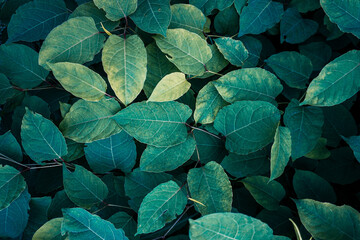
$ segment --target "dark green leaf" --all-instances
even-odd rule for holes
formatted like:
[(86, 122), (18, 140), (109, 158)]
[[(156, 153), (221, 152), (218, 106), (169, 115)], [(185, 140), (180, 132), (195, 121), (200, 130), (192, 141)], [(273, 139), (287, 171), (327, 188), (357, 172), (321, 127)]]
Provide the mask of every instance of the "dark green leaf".
[(10, 166), (4, 165), (6, 166), (0, 166), (0, 211), (4, 209), (5, 208), (9, 207), (10, 204), (19, 197), (26, 187), (26, 183), (21, 173), (14, 168)]
[(6, 101), (14, 96), (17, 92), (10, 83), (9, 79), (4, 75), (5, 74), (0, 73), (0, 105), (5, 104)]

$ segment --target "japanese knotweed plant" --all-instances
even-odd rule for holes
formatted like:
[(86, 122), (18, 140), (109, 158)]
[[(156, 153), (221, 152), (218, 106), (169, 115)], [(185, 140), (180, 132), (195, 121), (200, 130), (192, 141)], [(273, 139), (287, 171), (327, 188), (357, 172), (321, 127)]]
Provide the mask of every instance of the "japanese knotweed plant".
[(108, 240), (137, 239), (202, 240), (284, 240), (288, 239), (343, 240), (360, 240), (360, 169), (359, 102), (356, 97), (360, 87), (360, 0), (354, 0), (61, 0), (0, 0), (1, 41), (0, 56), (0, 239), (46, 240), (57, 239), (81, 240), (98, 239)]

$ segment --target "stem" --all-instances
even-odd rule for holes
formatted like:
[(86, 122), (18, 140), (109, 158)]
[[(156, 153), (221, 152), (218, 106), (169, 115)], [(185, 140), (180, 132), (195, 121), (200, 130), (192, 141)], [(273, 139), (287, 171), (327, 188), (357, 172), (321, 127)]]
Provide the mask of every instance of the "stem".
[(0, 153), (0, 159), (11, 162), (20, 166), (27, 168), (29, 168), (29, 167), (14, 160), (8, 157), (7, 156)]
[(106, 206), (111, 207), (115, 207), (128, 209), (133, 210), (129, 207), (124, 206), (113, 204), (106, 204)]
[[(195, 144), (195, 148), (197, 155), (198, 160), (195, 165), (194, 167), (195, 169), (200, 162), (200, 158), (199, 151), (197, 145), (198, 144)], [(193, 132), (192, 131), (193, 138), (195, 141), (196, 142), (195, 136)]]
[(191, 128), (205, 133), (216, 138), (220, 140), (222, 140), (222, 138), (218, 136), (217, 135), (207, 131), (200, 128), (195, 127), (186, 123), (185, 124), (185, 125)]

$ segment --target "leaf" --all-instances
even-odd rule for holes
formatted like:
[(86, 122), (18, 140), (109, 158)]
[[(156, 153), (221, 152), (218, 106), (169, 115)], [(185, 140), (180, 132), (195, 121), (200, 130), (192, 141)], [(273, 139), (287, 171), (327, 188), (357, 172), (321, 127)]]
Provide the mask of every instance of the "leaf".
[(54, 75), (64, 88), (75, 96), (82, 98), (88, 101), (98, 101), (106, 94), (106, 90), (107, 86), (105, 81), (103, 80), (101, 76), (92, 70), (80, 64), (67, 62), (60, 62), (62, 63), (49, 64), (49, 66), (53, 72)]
[(146, 195), (140, 206), (138, 217), (138, 226), (136, 235), (141, 234), (153, 232), (160, 229), (165, 226), (165, 224), (175, 219), (176, 215), (180, 215), (183, 211), (187, 202), (186, 196), (179, 186), (173, 181), (169, 181), (159, 185), (153, 189), (150, 193)]
[(63, 240), (67, 237), (61, 235), (61, 227), (63, 220), (63, 218), (55, 218), (50, 220), (40, 227), (35, 233), (33, 237), (34, 240), (36, 239), (43, 240), (41, 239), (56, 240)]
[(61, 226), (61, 232), (63, 236), (67, 232), (69, 240), (74, 239), (80, 239), (78, 240), (87, 239), (95, 239), (118, 240), (128, 240), (124, 233), (123, 229), (116, 229), (113, 224), (107, 221), (100, 218), (99, 216), (91, 214), (85, 210), (80, 208), (67, 208), (62, 210), (63, 212), (64, 218), (63, 222)]
[(46, 69), (50, 70), (48, 63), (65, 62), (70, 62), (82, 64), (93, 60), (94, 56), (102, 49), (105, 38), (102, 34), (99, 34), (94, 21), (91, 17), (77, 17), (75, 18), (71, 18), (55, 28), (49, 33), (42, 45), (39, 55), (39, 64)]
[(66, 190), (59, 190), (55, 195), (48, 209), (47, 210), (47, 215), (49, 219), (62, 217), (62, 209), (65, 208), (70, 208), (75, 207), (75, 205), (68, 197), (65, 191)]
[(275, 134), (276, 128), (280, 119), (280, 115), (279, 110), (269, 103), (261, 101), (239, 101), (227, 106), (220, 110), (215, 120), (214, 125), (215, 129), (222, 133), (226, 138), (226, 148), (230, 151), (239, 154), (248, 154), (256, 151), (264, 147), (272, 141)]
[(12, 98), (17, 92), (10, 83), (9, 79), (4, 75), (5, 74), (0, 73), (0, 103), (1, 105), (6, 103), (7, 100)]
[(243, 43), (246, 49), (248, 50), (249, 54), (248, 58), (247, 58), (242, 67), (245, 68), (257, 67), (260, 57), (260, 55), (262, 51), (262, 45), (261, 41), (253, 37), (248, 36), (244, 36), (239, 39), (243, 42)]
[(147, 147), (141, 156), (140, 163), (140, 167), (141, 171), (158, 173), (160, 172), (171, 171), (179, 167), (183, 164), (190, 159), (195, 149), (196, 144), (194, 139), (189, 135), (186, 140), (182, 143), (169, 147), (156, 147), (149, 145)]
[[(10, 131), (9, 131), (2, 135), (0, 135), (0, 156), (5, 158), (9, 158), (17, 162), (21, 162), (23, 159), (23, 155), (21, 147), (13, 135)], [(2, 163), (2, 160), (0, 160), (0, 163)]]
[(274, 142), (271, 149), (271, 158), (270, 160), (271, 164), (271, 168), (270, 170), (271, 174), (270, 181), (281, 176), (288, 162), (291, 155), (291, 146), (292, 146), (290, 129), (286, 127), (279, 126), (276, 131), (275, 135)]
[(22, 122), (21, 129), (21, 133), (22, 145), (25, 151), (30, 157), (31, 159), (40, 164), (42, 161), (56, 159), (60, 158), (67, 154), (67, 148), (64, 137), (59, 130), (52, 121), (45, 118), (41, 115), (33, 112), (31, 110), (27, 109)]
[(202, 10), (206, 16), (210, 15), (214, 9), (217, 9), (221, 11), (229, 7), (233, 4), (234, 0), (205, 0), (201, 1), (197, 0), (189, 0), (190, 4), (194, 5)]
[(108, 193), (108, 189), (104, 182), (102, 182), (100, 178), (95, 175), (81, 166), (79, 165), (75, 165), (75, 171), (71, 172), (65, 168), (64, 164), (63, 171), (63, 179), (64, 189), (69, 199), (77, 205), (84, 208), (90, 208), (94, 205), (103, 201), (107, 197)]
[(66, 20), (68, 16), (68, 12), (63, 0), (35, 0), (21, 6), (16, 10), (16, 14), (12, 15), (11, 19), (8, 26), (8, 43), (13, 42), (22, 41), (31, 42), (45, 39), (48, 34), (52, 29), (60, 24)]
[(114, 115), (120, 110), (120, 105), (113, 99), (104, 98), (97, 102), (90, 102), (83, 100), (79, 100), (73, 104), (70, 110), (60, 124), (59, 127), (65, 137), (69, 138), (74, 141), (81, 143), (87, 143), (98, 140), (106, 138), (121, 131), (117, 124), (110, 118)]
[(225, 37), (221, 38), (217, 38), (215, 41), (216, 45), (221, 53), (224, 55), (225, 59), (229, 61), (231, 64), (236, 66), (241, 67), (249, 56), (249, 52), (248, 51), (240, 40), (235, 40), (231, 38)]
[(326, 147), (327, 143), (327, 139), (325, 138), (319, 138), (318, 142), (317, 143), (313, 149), (308, 153), (304, 156), (311, 159), (326, 159), (331, 155), (329, 150)]
[(305, 100), (300, 104), (303, 105), (307, 104), (315, 106), (333, 106), (341, 103), (353, 96), (360, 90), (360, 85), (357, 80), (357, 77), (360, 73), (360, 51), (356, 50), (352, 50), (340, 56), (325, 66), (320, 73), (310, 84), (307, 90)]
[(280, 206), (279, 210), (274, 211), (270, 211), (266, 209), (262, 209), (260, 213), (256, 215), (256, 218), (267, 224), (273, 229), (274, 233), (274, 234), (283, 235), (289, 235), (289, 230), (292, 227), (289, 218), (293, 218), (292, 211), (290, 208), (284, 206)]
[(216, 31), (217, 32), (222, 35), (230, 36), (237, 35), (237, 34), (239, 30), (239, 16), (234, 6), (230, 6), (217, 14), (214, 19), (214, 27)]
[(332, 54), (332, 50), (330, 46), (324, 42), (311, 42), (311, 43), (300, 45), (299, 48), (301, 54), (304, 55), (310, 59), (312, 63), (314, 72), (315, 71), (319, 71), (328, 63), (331, 58)]
[(166, 31), (170, 23), (171, 17), (170, 0), (138, 0), (138, 6), (136, 10), (130, 17), (139, 28), (146, 32), (151, 33), (160, 34), (164, 36), (168, 35)]
[(0, 166), (0, 211), (3, 209), (8, 207), (12, 202), (18, 198), (25, 189), (26, 187), (26, 183), (23, 177), (20, 172), (15, 169), (15, 168), (6, 165), (4, 166)]
[(213, 45), (209, 45), (210, 49), (211, 49), (212, 55), (211, 59), (205, 64), (208, 71), (206, 72), (202, 75), (197, 77), (198, 78), (206, 78), (210, 76), (212, 76), (218, 72), (219, 72), (225, 68), (229, 63), (224, 57), (221, 53), (216, 46), (216, 44), (211, 44)]
[(207, 45), (206, 41), (196, 34), (183, 29), (177, 28), (179, 29), (169, 29), (167, 32), (167, 37), (159, 36), (155, 36), (156, 43), (163, 53), (167, 54), (168, 60), (175, 64), (178, 69), (185, 74), (198, 75), (200, 76), (204, 74), (205, 70), (204, 65), (211, 59), (212, 55), (210, 47)]
[(359, 239), (360, 227), (360, 214), (356, 210), (349, 206), (345, 205), (341, 206), (337, 206), (329, 203), (322, 203), (314, 200), (308, 199), (304, 199), (302, 200), (294, 200), (298, 209), (299, 215), (301, 221), (312, 236), (316, 239), (338, 240), (342, 240)]
[(84, 156), (84, 144), (80, 143), (78, 143), (70, 139), (66, 138), (65, 140), (67, 145), (68, 151), (67, 155), (64, 156), (63, 159), (68, 162), (70, 162), (78, 159)]
[(217, 163), (212, 161), (208, 163), (204, 166), (199, 168), (194, 168), (189, 171), (187, 178), (188, 185), (191, 197), (202, 203), (202, 205), (198, 203), (195, 204), (199, 212), (203, 215), (219, 212), (231, 212), (233, 194), (231, 184), (223, 168)]
[(360, 13), (356, 10), (360, 8), (360, 2), (351, 0), (347, 1), (333, 0), (332, 1), (326, 0), (320, 0), (321, 6), (330, 19), (330, 21), (337, 24), (341, 31), (354, 34), (358, 38), (360, 38), (360, 26), (359, 28), (360, 20)]
[(171, 5), (171, 16), (172, 14), (171, 21), (169, 27), (169, 29), (181, 28), (197, 34), (202, 37), (204, 36), (203, 34), (203, 30), (206, 20), (206, 19), (205, 15), (201, 12), (202, 11), (193, 5), (187, 4), (173, 4), (175, 5)]
[(138, 239), (140, 238), (136, 237), (135, 236), (137, 229), (137, 224), (133, 217), (124, 212), (118, 212), (113, 215), (106, 221), (108, 221), (114, 224), (115, 228), (119, 229), (119, 228), (123, 229), (126, 235), (131, 239)]
[(272, 240), (273, 232), (271, 228), (266, 224), (255, 218), (239, 213), (214, 213), (202, 217), (196, 220), (189, 219), (190, 227), (189, 234), (191, 240), (223, 239), (238, 239), (267, 240)]
[(322, 133), (322, 127), (324, 123), (324, 119), (323, 114), (321, 109), (314, 107), (309, 107), (299, 106), (299, 102), (296, 100), (292, 100), (288, 106), (285, 111), (284, 118), (284, 122), (286, 127), (288, 127), (291, 133), (291, 156), (293, 160), (295, 160), (303, 156), (311, 151), (316, 145)]
[(232, 71), (221, 77), (216, 81), (214, 81), (214, 85), (218, 91), (225, 101), (232, 103), (243, 100), (249, 100), (266, 101), (275, 104), (275, 98), (282, 92), (283, 88), (278, 78), (273, 74), (263, 69), (259, 68), (249, 68), (247, 69), (241, 69)]
[(360, 164), (360, 136), (352, 136), (348, 138), (344, 137), (343, 138), (349, 146), (350, 146), (354, 153), (355, 157)]
[(256, 201), (258, 203), (262, 206), (268, 210), (273, 211), (277, 210), (279, 207), (279, 203), (285, 196), (285, 190), (281, 184), (274, 180), (269, 183), (269, 178), (261, 176), (251, 176), (253, 177), (248, 177), (240, 181), (245, 185), (246, 188), (251, 194)]
[(310, 76), (313, 70), (312, 64), (310, 59), (305, 56), (298, 53), (294, 51), (285, 51), (277, 54), (273, 55), (265, 61), (270, 67), (274, 70), (275, 74), (289, 86), (293, 88), (297, 88), (301, 89), (306, 88), (306, 84), (308, 83)]
[(319, 0), (291, 0), (290, 4), (288, 5), (291, 7), (296, 7), (299, 12), (302, 13), (306, 13), (310, 11), (313, 11), (321, 7), (320, 4)]
[(100, 140), (87, 144), (85, 148), (85, 155), (91, 169), (98, 173), (103, 173), (108, 172), (115, 169), (120, 169), (124, 172), (130, 172), (135, 164), (136, 160), (136, 146), (133, 138), (128, 135), (125, 131), (121, 131), (120, 133), (113, 135), (108, 138)]
[(129, 0), (131, 1), (125, 0), (114, 0), (108, 1), (94, 0), (94, 4), (99, 8), (103, 9), (106, 13), (106, 17), (111, 20), (114, 21), (120, 20), (122, 18), (126, 17), (135, 12), (135, 11), (137, 7), (137, 1), (135, 0)]
[[(302, 240), (301, 232), (300, 231), (298, 227), (294, 221), (290, 218), (289, 219), (289, 220), (292, 224), (295, 232), (296, 238), (298, 240)], [(311, 236), (310, 240), (313, 238)]]
[(31, 88), (35, 87), (41, 84), (45, 79), (48, 74), (48, 72), (38, 65), (38, 59), (39, 55), (34, 50), (27, 46), (19, 44), (2, 44), (0, 47), (0, 72), (6, 75), (9, 79), (11, 83), (19, 87), (24, 89)]
[(240, 15), (240, 30), (238, 36), (240, 37), (246, 34), (258, 34), (262, 33), (271, 28), (277, 23), (279, 22), (284, 12), (283, 7), (281, 3), (270, 0), (249, 0), (248, 5), (243, 8)]
[(140, 103), (135, 103), (122, 110), (112, 118), (130, 135), (139, 141), (156, 147), (166, 147), (175, 145), (185, 141), (187, 134), (187, 129), (185, 123), (192, 113), (191, 109), (186, 105), (176, 102), (138, 102)]

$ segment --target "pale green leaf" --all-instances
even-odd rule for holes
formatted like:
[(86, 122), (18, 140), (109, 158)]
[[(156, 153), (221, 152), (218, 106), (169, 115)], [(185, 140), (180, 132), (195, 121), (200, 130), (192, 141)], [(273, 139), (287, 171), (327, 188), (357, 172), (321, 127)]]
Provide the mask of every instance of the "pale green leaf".
[(200, 9), (199, 9), (193, 5), (187, 4), (175, 4), (171, 6), (171, 13), (172, 15), (170, 24), (169, 29), (182, 28), (195, 33), (203, 37), (203, 30), (206, 20), (206, 18)]
[(13, 201), (19, 197), (21, 193), (25, 190), (26, 186), (26, 183), (23, 177), (19, 171), (12, 167), (7, 165), (3, 166), (0, 165), (0, 210), (1, 210), (8, 207)]
[(114, 21), (120, 20), (122, 18), (126, 17), (131, 14), (134, 13), (137, 7), (137, 0), (110, 0), (105, 1), (99, 0), (94, 0), (94, 4), (99, 8), (103, 9), (106, 13), (106, 17), (111, 20)]
[(271, 159), (270, 157), (271, 164), (271, 168), (270, 170), (271, 174), (270, 181), (282, 175), (291, 155), (291, 147), (292, 143), (291, 140), (291, 136), (289, 128), (279, 126), (276, 131), (275, 135), (274, 142), (271, 149)]
[(12, 98), (17, 92), (10, 83), (9, 79), (4, 75), (5, 74), (0, 73), (0, 105), (5, 104), (7, 100)]
[(61, 227), (63, 220), (63, 218), (55, 218), (50, 220), (40, 227), (35, 233), (33, 237), (34, 240), (63, 240), (67, 237), (61, 235)]
[(227, 37), (223, 37), (225, 38), (217, 38), (215, 41), (216, 45), (221, 53), (224, 55), (225, 59), (229, 61), (231, 64), (236, 66), (241, 67), (249, 56), (249, 52), (248, 51), (240, 40), (235, 40), (231, 38)]

